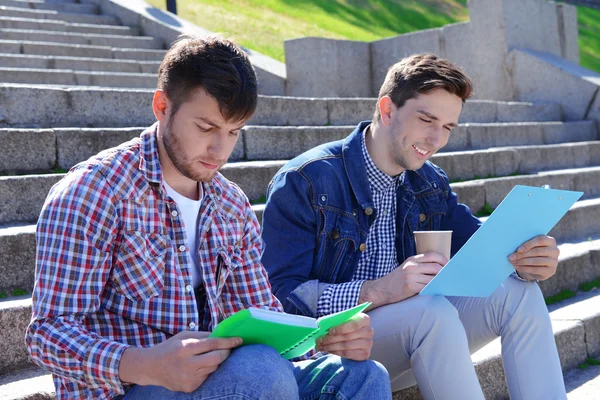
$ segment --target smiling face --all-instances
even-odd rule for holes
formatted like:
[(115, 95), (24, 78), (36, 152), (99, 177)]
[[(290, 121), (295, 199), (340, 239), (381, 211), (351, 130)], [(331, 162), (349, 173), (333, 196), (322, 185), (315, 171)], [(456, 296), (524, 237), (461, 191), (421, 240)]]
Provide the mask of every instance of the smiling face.
[(381, 119), (374, 129), (370, 152), (377, 166), (384, 172), (392, 176), (398, 175), (405, 170), (416, 170), (422, 167), (426, 160), (446, 145), (449, 139), (450, 133), (457, 125), (463, 102), (461, 98), (443, 89), (436, 89), (426, 93), (417, 95), (417, 97), (407, 100), (403, 106), (399, 108), (395, 106), (389, 97), (382, 98), (379, 103)]
[(220, 111), (218, 102), (201, 87), (192, 91), (187, 99), (179, 108), (174, 115), (169, 111), (173, 109), (170, 102), (162, 90), (155, 93), (155, 108), (163, 109), (163, 113), (159, 112), (159, 127), (158, 132), (160, 161), (167, 181), (175, 175), (197, 182), (209, 182), (227, 161), (233, 150), (245, 121), (226, 121)]

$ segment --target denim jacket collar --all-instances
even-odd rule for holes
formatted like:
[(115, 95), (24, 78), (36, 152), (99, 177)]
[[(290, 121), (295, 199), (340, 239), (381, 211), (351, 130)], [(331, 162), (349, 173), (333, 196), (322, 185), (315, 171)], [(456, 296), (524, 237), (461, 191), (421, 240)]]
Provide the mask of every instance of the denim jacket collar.
[(362, 135), (364, 130), (370, 123), (370, 121), (364, 121), (359, 124), (349, 136), (344, 139), (342, 150), (342, 156), (347, 175), (349, 179), (353, 192), (362, 208), (365, 209), (369, 207), (373, 207), (373, 202), (371, 194), (369, 182), (365, 164), (362, 153)]
[[(373, 207), (373, 203), (365, 161), (362, 154), (362, 136), (365, 129), (372, 121), (361, 121), (351, 134), (344, 139), (342, 151), (342, 155), (346, 171), (353, 191), (358, 201), (362, 208)], [(411, 194), (415, 195), (432, 188), (432, 185), (426, 177), (421, 173), (421, 169), (413, 171), (408, 169), (397, 178), (400, 179), (399, 186)]]

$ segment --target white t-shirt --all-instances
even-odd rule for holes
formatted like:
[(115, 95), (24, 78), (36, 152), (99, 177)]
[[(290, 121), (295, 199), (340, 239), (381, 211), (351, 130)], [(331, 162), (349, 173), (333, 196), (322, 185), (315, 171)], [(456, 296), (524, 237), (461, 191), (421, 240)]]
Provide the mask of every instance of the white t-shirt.
[(186, 232), (187, 240), (187, 247), (191, 256), (193, 263), (192, 273), (193, 287), (196, 288), (202, 283), (202, 275), (200, 268), (198, 235), (198, 223), (199, 213), (204, 193), (203, 194), (202, 184), (198, 184), (199, 192), (199, 200), (193, 200), (181, 195), (172, 188), (163, 179), (163, 183), (168, 195), (174, 200), (177, 205), (178, 212)]

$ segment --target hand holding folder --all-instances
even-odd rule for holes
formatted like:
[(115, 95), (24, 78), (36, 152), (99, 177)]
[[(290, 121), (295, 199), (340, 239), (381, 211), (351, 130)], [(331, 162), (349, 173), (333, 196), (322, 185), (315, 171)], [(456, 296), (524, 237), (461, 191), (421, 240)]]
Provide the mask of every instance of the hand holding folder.
[(487, 297), (511, 274), (515, 271), (508, 258), (520, 245), (538, 235), (546, 235), (578, 199), (582, 196), (583, 192), (568, 191), (516, 185), (485, 222), (419, 294), (424, 295)]

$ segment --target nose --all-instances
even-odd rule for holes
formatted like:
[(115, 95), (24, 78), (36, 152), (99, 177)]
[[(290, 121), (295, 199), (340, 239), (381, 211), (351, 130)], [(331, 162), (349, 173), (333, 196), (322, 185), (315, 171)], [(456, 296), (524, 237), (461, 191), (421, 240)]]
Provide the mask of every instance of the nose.
[(223, 140), (220, 135), (213, 135), (212, 139), (209, 145), (207, 150), (208, 154), (215, 158), (220, 159), (222, 159), (221, 154), (224, 148), (223, 144)]
[(433, 147), (434, 148), (438, 148), (444, 143), (442, 143), (444, 139), (444, 129), (443, 127), (439, 127), (432, 130), (426, 139), (427, 144)]

